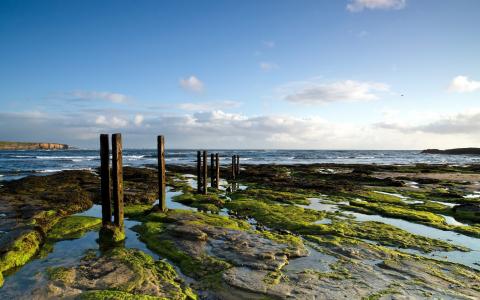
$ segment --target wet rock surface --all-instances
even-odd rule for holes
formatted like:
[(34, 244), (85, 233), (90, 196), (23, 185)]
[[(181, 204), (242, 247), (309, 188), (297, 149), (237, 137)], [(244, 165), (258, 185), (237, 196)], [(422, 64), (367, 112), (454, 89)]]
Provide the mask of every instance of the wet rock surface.
[[(464, 217), (477, 222), (469, 213), (477, 210), (478, 200), (463, 198), (473, 185), (476, 166), (460, 169), (448, 166), (411, 166), (304, 165), (300, 166), (244, 166), (239, 179), (248, 189), (227, 192), (211, 189), (208, 196), (197, 195), (185, 177), (179, 176), (194, 169), (188, 166), (169, 166), (168, 184), (184, 197), (173, 198), (185, 205), (225, 213), (228, 208), (229, 215), (221, 216), (204, 212), (173, 210), (163, 213), (149, 207), (156, 199), (157, 171), (152, 168), (124, 168), (126, 204), (144, 207), (131, 216), (140, 223), (134, 228), (149, 248), (168, 261), (156, 261), (141, 251), (117, 246), (112, 250), (87, 255), (81, 260), (34, 275), (38, 285), (28, 299), (65, 298), (111, 299), (147, 296), (174, 299), (196, 298), (172, 266), (177, 267), (202, 299), (423, 299), (427, 298), (454, 299), (480, 299), (480, 272), (465, 266), (401, 252), (399, 248), (422, 251), (443, 251), (460, 250), (445, 242), (418, 236), (380, 222), (358, 222), (344, 211), (353, 202), (357, 200), (363, 213), (373, 213), (373, 206), (396, 209), (379, 213), (395, 213), (395, 217), (413, 220), (411, 211), (429, 212), (417, 214), (425, 217), (435, 214)], [(93, 230), (98, 222), (88, 218), (64, 217), (87, 208), (99, 200), (99, 179), (95, 173), (84, 171), (68, 171), (48, 176), (29, 178), (5, 183), (0, 193), (0, 225), (4, 233), (0, 234), (0, 271), (4, 272), (28, 262), (42, 247), (44, 240), (52, 239), (77, 238), (86, 230)], [(330, 211), (322, 210), (320, 201), (315, 211), (309, 205), (313, 196), (336, 209)], [(470, 230), (473, 237), (476, 224), (468, 226), (442, 227), (446, 229)], [(432, 226), (438, 215), (422, 220), (423, 224)], [(412, 188), (407, 184), (416, 178), (426, 178), (417, 182), (418, 187)], [(64, 228), (52, 227), (59, 219)], [(331, 222), (319, 223), (327, 218)], [(462, 178), (470, 179), (467, 185)]]
[(115, 290), (133, 295), (146, 295), (171, 299), (190, 299), (191, 291), (184, 284), (175, 271), (168, 263), (161, 261), (155, 261), (149, 256), (138, 250), (120, 248), (105, 253), (99, 257), (92, 255), (87, 256), (77, 265), (73, 267), (62, 267), (49, 270), (48, 275), (48, 282), (45, 287), (35, 290), (32, 297), (56, 298), (60, 297), (67, 298), (74, 298), (87, 291), (92, 295), (101, 290), (104, 295), (106, 290), (112, 292), (110, 299), (115, 299)]

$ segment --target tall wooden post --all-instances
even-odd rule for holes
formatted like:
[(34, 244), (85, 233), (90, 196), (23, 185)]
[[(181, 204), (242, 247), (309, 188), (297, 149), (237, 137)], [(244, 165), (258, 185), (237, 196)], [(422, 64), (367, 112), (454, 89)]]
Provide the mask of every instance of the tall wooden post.
[(106, 225), (111, 223), (112, 213), (111, 202), (110, 179), (110, 169), (109, 146), (109, 139), (108, 134), (100, 134), (100, 155), (101, 165), (100, 169), (101, 185), (102, 214), (102, 224)]
[(236, 175), (238, 176), (240, 173), (240, 160), (239, 155), (236, 155)]
[(236, 163), (236, 157), (234, 154), (232, 157), (231, 172), (232, 179), (236, 180), (235, 179), (236, 175), (235, 167)]
[(197, 192), (200, 193), (202, 192), (202, 186), (201, 162), (201, 151), (197, 151)]
[(114, 224), (119, 227), (123, 227), (124, 221), (124, 214), (123, 191), (123, 176), (122, 147), (122, 143), (121, 134), (117, 133), (112, 135), (112, 173), (113, 186)]
[(210, 160), (210, 181), (211, 185), (210, 185), (212, 188), (215, 187), (215, 154), (213, 153), (211, 153)]
[(159, 190), (158, 194), (159, 202), (159, 207), (161, 211), (166, 211), (167, 208), (166, 203), (166, 178), (165, 155), (165, 148), (164, 137), (165, 136), (161, 135), (157, 137), (157, 149), (158, 171), (158, 186)]
[(215, 186), (218, 190), (219, 189), (220, 175), (219, 155), (217, 152), (215, 155), (215, 162), (216, 167), (215, 174), (216, 175), (215, 182)]
[(207, 194), (207, 185), (208, 179), (207, 181), (208, 175), (208, 168), (207, 155), (207, 151), (204, 150), (203, 153), (203, 177), (202, 175), (203, 179), (203, 194)]

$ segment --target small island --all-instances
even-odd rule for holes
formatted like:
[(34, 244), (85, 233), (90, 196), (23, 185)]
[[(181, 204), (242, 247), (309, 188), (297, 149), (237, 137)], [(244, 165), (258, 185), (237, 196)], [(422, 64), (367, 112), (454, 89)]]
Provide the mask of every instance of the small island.
[(0, 150), (64, 150), (69, 149), (69, 146), (65, 144), (53, 143), (45, 143), (23, 142), (16, 142), (0, 141)]
[(480, 148), (470, 147), (466, 148), (456, 148), (443, 150), (435, 149), (428, 149), (421, 151), (421, 153), (428, 154), (438, 154), (459, 155), (480, 155)]

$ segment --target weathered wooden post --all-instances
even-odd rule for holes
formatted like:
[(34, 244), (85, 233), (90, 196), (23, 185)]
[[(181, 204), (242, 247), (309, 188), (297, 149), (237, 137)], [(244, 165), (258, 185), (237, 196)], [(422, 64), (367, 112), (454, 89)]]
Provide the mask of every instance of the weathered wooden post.
[(240, 160), (239, 155), (236, 155), (236, 175), (238, 176), (240, 173)]
[(202, 188), (201, 163), (201, 151), (197, 151), (197, 192), (200, 193), (202, 192)]
[(158, 194), (159, 200), (159, 207), (161, 211), (167, 211), (166, 200), (166, 178), (165, 155), (165, 148), (164, 137), (165, 136), (161, 135), (157, 137), (157, 148), (158, 170), (158, 186), (159, 190)]
[(236, 174), (235, 168), (236, 160), (236, 155), (233, 155), (232, 157), (231, 172), (232, 179), (235, 180)]
[(207, 185), (208, 179), (207, 181), (208, 175), (208, 168), (207, 155), (207, 151), (204, 150), (203, 153), (203, 175), (202, 173), (203, 181), (203, 194), (207, 194)]
[(114, 207), (113, 211), (114, 215), (114, 224), (118, 227), (123, 228), (124, 220), (124, 214), (123, 191), (123, 176), (122, 149), (122, 143), (121, 134), (117, 133), (112, 135), (112, 165), (113, 195), (113, 203)]
[(213, 153), (211, 153), (210, 160), (210, 177), (211, 185), (210, 185), (213, 189), (215, 186), (215, 154)]
[(220, 175), (220, 170), (219, 159), (219, 155), (217, 152), (215, 155), (216, 169), (215, 175), (216, 175), (215, 182), (215, 186), (218, 190), (219, 189)]
[(101, 163), (100, 172), (101, 182), (102, 216), (102, 224), (104, 225), (111, 224), (112, 213), (111, 202), (110, 179), (110, 169), (109, 146), (109, 139), (108, 134), (100, 134), (100, 157)]

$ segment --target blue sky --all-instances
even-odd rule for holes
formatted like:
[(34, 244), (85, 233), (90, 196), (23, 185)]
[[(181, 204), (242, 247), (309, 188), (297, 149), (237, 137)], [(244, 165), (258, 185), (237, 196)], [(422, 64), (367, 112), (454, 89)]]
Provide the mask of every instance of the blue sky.
[(430, 147), (478, 146), (480, 139), (480, 38), (480, 2), (475, 0), (444, 0), (224, 1), (14, 1), (3, 0), (0, 6), (0, 140), (42, 141), (63, 142), (82, 147), (96, 148), (100, 132), (122, 132), (127, 147), (154, 147), (156, 134), (165, 134), (170, 148), (297, 148), (320, 149), (416, 149)]

